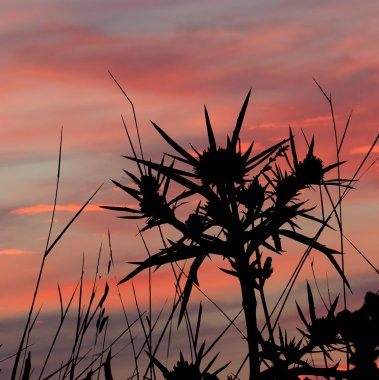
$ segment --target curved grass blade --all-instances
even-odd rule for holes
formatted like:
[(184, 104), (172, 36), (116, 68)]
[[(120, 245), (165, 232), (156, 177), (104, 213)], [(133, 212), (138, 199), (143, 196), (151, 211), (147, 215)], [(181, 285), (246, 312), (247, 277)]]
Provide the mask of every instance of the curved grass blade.
[(309, 284), (307, 280), (307, 293), (308, 297), (309, 311), (312, 325), (316, 320), (316, 317), (314, 301), (312, 292)]
[(58, 242), (71, 225), (82, 212), (94, 197), (103, 185), (102, 183), (92, 195), (84, 204), (74, 216), (57, 237), (45, 252), (45, 257), (47, 257), (47, 256)]

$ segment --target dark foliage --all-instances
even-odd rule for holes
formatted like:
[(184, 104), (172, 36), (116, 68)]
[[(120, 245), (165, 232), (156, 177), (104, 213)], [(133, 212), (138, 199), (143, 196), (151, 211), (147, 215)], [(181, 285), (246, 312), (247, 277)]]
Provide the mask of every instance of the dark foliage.
[[(348, 339), (337, 327), (338, 322), (334, 314), (338, 299), (332, 304), (326, 317), (316, 318), (312, 293), (308, 284), (308, 296), (311, 321), (307, 322), (300, 308), (299, 313), (306, 326), (303, 339), (299, 340), (291, 339), (279, 327), (279, 345), (273, 334), (274, 330), (265, 302), (264, 288), (273, 271), (272, 266), (273, 257), (266, 254), (284, 254), (283, 238), (295, 241), (306, 248), (306, 255), (313, 249), (325, 255), (349, 289), (349, 282), (334, 256), (343, 253), (324, 245), (318, 241), (323, 230), (329, 227), (330, 216), (335, 213), (336, 205), (329, 217), (317, 218), (313, 212), (316, 206), (307, 207), (306, 191), (321, 186), (327, 193), (330, 186), (337, 186), (340, 196), (337, 206), (351, 186), (355, 179), (341, 179), (339, 173), (340, 160), (328, 166), (314, 153), (314, 138), (309, 144), (306, 156), (299, 160), (294, 137), (290, 128), (289, 137), (261, 152), (253, 154), (254, 142), (244, 153), (241, 149), (240, 134), (250, 95), (250, 91), (244, 102), (231, 137), (227, 136), (227, 143), (224, 148), (217, 145), (208, 113), (205, 107), (205, 117), (209, 146), (201, 152), (193, 147), (194, 155), (178, 144), (156, 124), (152, 123), (156, 130), (176, 153), (164, 154), (174, 160), (168, 164), (163, 161), (156, 163), (137, 156), (131, 143), (133, 155), (126, 158), (136, 163), (139, 170), (139, 176), (125, 171), (137, 187), (125, 186), (118, 182), (112, 181), (139, 203), (136, 208), (102, 206), (109, 209), (125, 212), (121, 217), (130, 219), (146, 218), (146, 227), (141, 231), (162, 225), (171, 226), (182, 235), (175, 241), (167, 239), (167, 246), (144, 261), (136, 263), (138, 267), (122, 279), (120, 284), (131, 279), (145, 269), (183, 260), (192, 260), (181, 299), (180, 322), (184, 315), (193, 286), (198, 284), (197, 273), (203, 262), (212, 255), (217, 255), (228, 262), (230, 268), (220, 268), (226, 273), (238, 279), (241, 289), (242, 305), (245, 316), (250, 369), (250, 379), (296, 379), (301, 375), (319, 375), (329, 377), (328, 373), (351, 378), (352, 372), (340, 372), (336, 366), (329, 368), (315, 368), (303, 356), (309, 357), (318, 346), (327, 358), (331, 358), (327, 350), (334, 349), (334, 344), (345, 344), (350, 341), (356, 351), (351, 354), (351, 362), (359, 368), (361, 361), (362, 343)], [(185, 372), (195, 380), (200, 376), (199, 368), (192, 363), (188, 363), (182, 358), (171, 373), (154, 357), (150, 358), (168, 380)], [(261, 300), (264, 308), (269, 338), (265, 337), (258, 328), (257, 318), (258, 296)], [(300, 219), (305, 219), (318, 225), (318, 232), (314, 237), (304, 234), (298, 224)], [(183, 220), (177, 209), (189, 199), (196, 199), (197, 207)], [(173, 181), (183, 188), (180, 195), (170, 199), (170, 185)], [(334, 169), (339, 169), (336, 178), (327, 179), (326, 175)], [(346, 324), (351, 318), (345, 312)]]

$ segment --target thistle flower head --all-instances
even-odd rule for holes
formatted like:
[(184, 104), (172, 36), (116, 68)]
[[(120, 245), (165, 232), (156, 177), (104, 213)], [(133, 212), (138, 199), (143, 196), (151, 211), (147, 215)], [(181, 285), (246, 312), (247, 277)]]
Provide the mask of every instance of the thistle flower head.
[(141, 199), (139, 203), (141, 213), (147, 217), (149, 221), (157, 221), (160, 219), (165, 219), (168, 215), (170, 213), (170, 209), (168, 205), (164, 195), (160, 194), (160, 185), (159, 180), (155, 176), (150, 173), (141, 175), (139, 186), (140, 194)]
[(240, 153), (232, 150), (218, 147), (216, 150), (206, 150), (200, 155), (198, 164), (195, 168), (195, 173), (204, 185), (215, 186), (230, 185), (234, 183), (242, 183), (244, 179), (245, 169), (245, 163)]
[(238, 201), (243, 205), (250, 211), (260, 210), (263, 204), (265, 195), (265, 190), (263, 186), (259, 182), (256, 176), (253, 181), (245, 188), (241, 188), (237, 196)]
[(313, 184), (317, 185), (322, 182), (324, 173), (322, 160), (312, 154), (308, 156), (301, 162), (300, 162), (295, 170), (296, 176), (303, 185), (308, 186)]
[(329, 345), (335, 343), (338, 331), (336, 321), (334, 318), (325, 318), (321, 317), (316, 319), (309, 328), (310, 338), (314, 345), (318, 346)]

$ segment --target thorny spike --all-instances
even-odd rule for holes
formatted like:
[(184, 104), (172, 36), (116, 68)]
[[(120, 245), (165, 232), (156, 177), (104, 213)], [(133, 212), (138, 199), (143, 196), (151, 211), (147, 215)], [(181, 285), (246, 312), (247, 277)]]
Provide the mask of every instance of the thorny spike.
[(215, 139), (211, 124), (206, 106), (204, 104), (204, 110), (205, 114), (206, 124), (209, 142), (209, 147), (210, 151), (216, 151), (216, 147), (217, 148)]
[(294, 138), (291, 127), (289, 129), (290, 137), (290, 141), (291, 149), (293, 157), (293, 158), (295, 169), (298, 167), (298, 159), (295, 144), (294, 142)]
[(236, 148), (236, 146), (240, 131), (241, 130), (245, 114), (248, 104), (250, 96), (252, 90), (250, 89), (246, 97), (244, 102), (237, 120), (236, 126), (234, 130), (230, 147), (231, 149)]

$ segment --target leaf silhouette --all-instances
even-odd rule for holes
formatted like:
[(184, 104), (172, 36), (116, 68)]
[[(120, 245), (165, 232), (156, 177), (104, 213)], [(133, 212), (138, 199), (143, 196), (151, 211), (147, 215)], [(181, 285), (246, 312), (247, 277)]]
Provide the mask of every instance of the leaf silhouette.
[(230, 146), (231, 149), (236, 149), (237, 142), (239, 137), (240, 131), (241, 130), (244, 118), (248, 104), (251, 93), (251, 89), (250, 89), (246, 97), (238, 117), (235, 128), (234, 129)]
[(205, 117), (209, 143), (209, 148), (211, 151), (215, 151), (216, 149), (216, 143), (214, 135), (211, 124), (206, 106), (204, 106)]
[(182, 296), (182, 300), (180, 312), (179, 316), (178, 325), (180, 325), (186, 309), (192, 289), (194, 283), (197, 285), (199, 285), (197, 277), (197, 273), (206, 256), (207, 255), (199, 255), (197, 256), (196, 256), (191, 266), (183, 292)]

